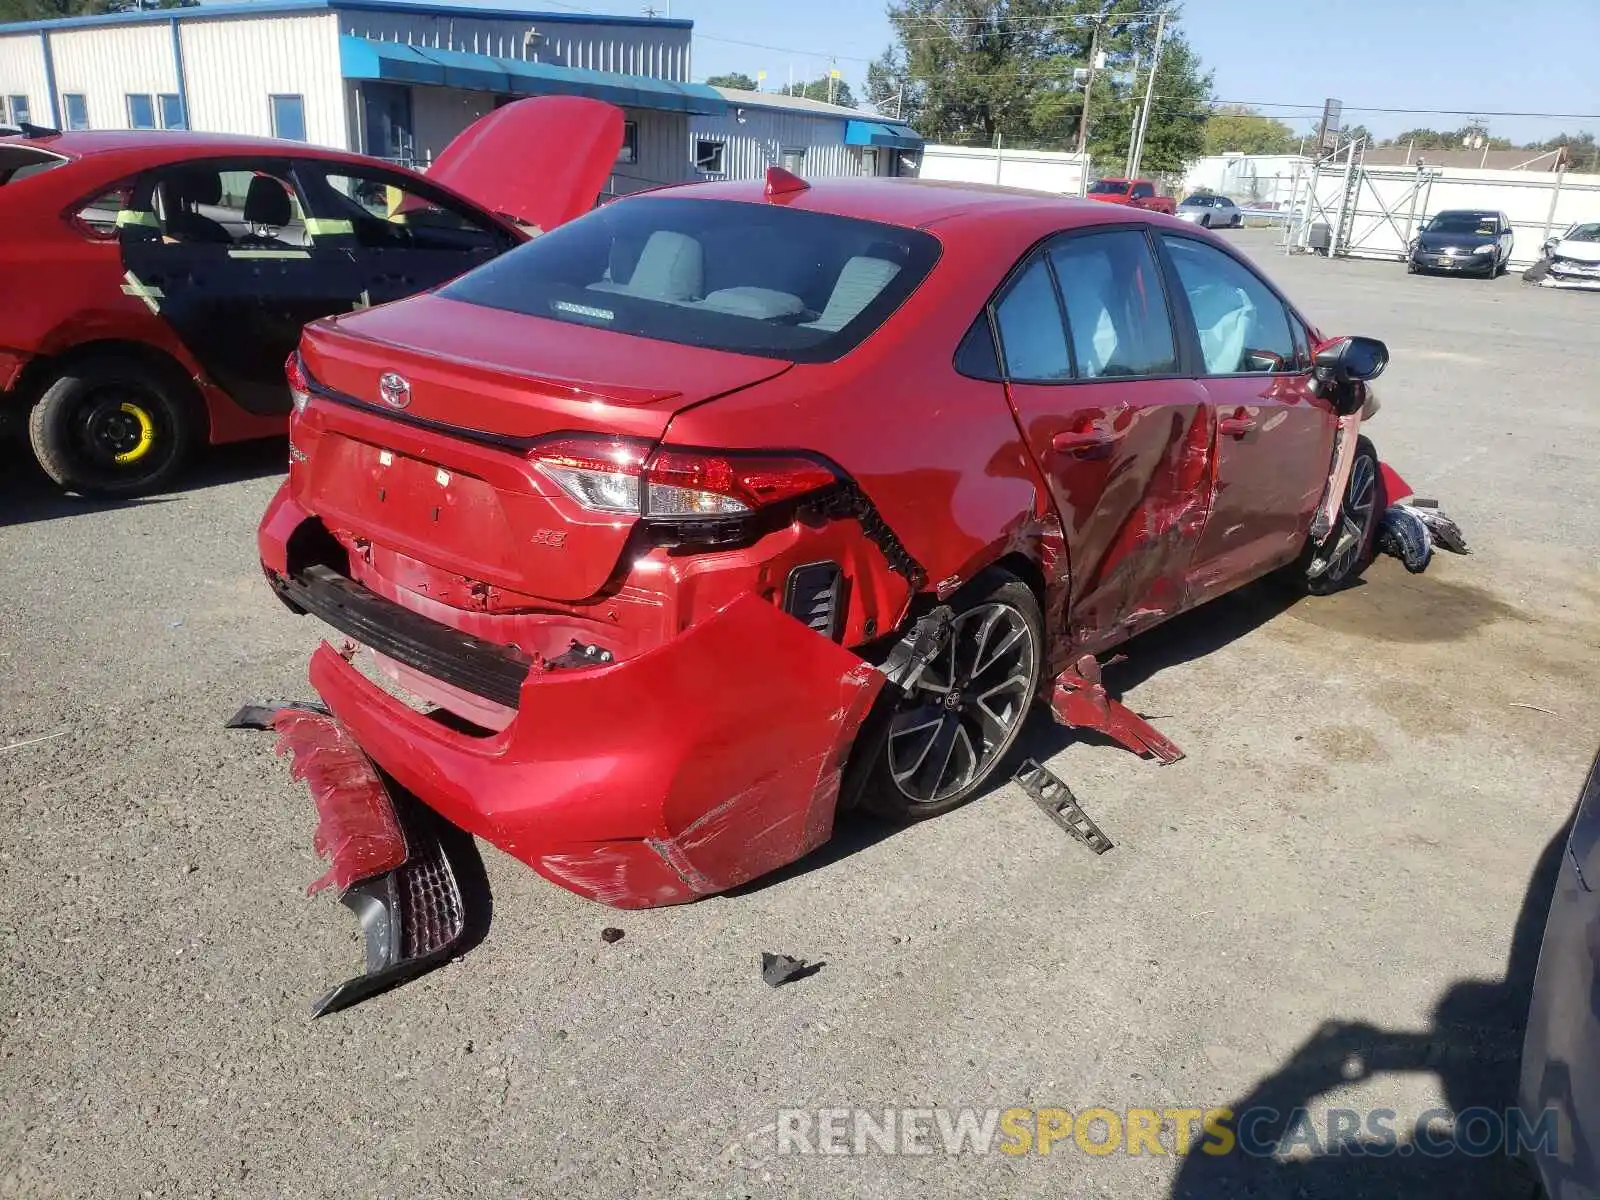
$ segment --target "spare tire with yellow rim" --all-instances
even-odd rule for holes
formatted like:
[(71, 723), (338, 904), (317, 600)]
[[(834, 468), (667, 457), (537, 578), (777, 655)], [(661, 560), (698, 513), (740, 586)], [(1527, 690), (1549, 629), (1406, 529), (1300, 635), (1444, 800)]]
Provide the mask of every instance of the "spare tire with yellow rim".
[(29, 430), (34, 453), (44, 471), (64, 489), (87, 496), (124, 498), (159, 490), (178, 473), (194, 446), (200, 423), (191, 387), (180, 372), (127, 355), (108, 353), (87, 355), (68, 361), (44, 389), (30, 413)]

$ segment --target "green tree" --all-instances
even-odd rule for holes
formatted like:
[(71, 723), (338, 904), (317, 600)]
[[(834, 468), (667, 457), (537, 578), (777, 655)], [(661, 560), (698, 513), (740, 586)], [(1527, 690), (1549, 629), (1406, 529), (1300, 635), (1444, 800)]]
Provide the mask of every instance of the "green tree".
[[(803, 85), (797, 85), (790, 93), (825, 102), (830, 101), (830, 79), (826, 75)], [(856, 107), (856, 100), (847, 82), (841, 78), (832, 80), (832, 93), (831, 102), (848, 107)]]
[(1262, 115), (1256, 110), (1244, 106), (1228, 105), (1214, 110), (1205, 122), (1204, 131), (1205, 150), (1208, 155), (1235, 152), (1256, 155), (1292, 153), (1300, 142), (1289, 126), (1282, 122)]
[(759, 89), (758, 81), (750, 76), (739, 72), (712, 76), (706, 81), (709, 86), (755, 91)]
[(105, 0), (0, 0), (0, 24), (18, 21), (42, 20), (148, 9), (166, 9), (197, 6), (200, 0)]
[[(929, 139), (990, 146), (1000, 137), (1008, 144), (1074, 149), (1086, 91), (1073, 72), (1087, 68), (1094, 50), (1105, 53), (1106, 67), (1094, 74), (1087, 142), (1094, 156), (1119, 165), (1126, 157), (1135, 110), (1142, 102), (1155, 39), (1156, 20), (1147, 0), (890, 0), (887, 12), (897, 40), (868, 70), (867, 96), (879, 111), (899, 114)], [(1169, 16), (1157, 79), (1144, 163), (1152, 171), (1175, 170), (1204, 150), (1202, 125), (1211, 84), (1173, 18)]]

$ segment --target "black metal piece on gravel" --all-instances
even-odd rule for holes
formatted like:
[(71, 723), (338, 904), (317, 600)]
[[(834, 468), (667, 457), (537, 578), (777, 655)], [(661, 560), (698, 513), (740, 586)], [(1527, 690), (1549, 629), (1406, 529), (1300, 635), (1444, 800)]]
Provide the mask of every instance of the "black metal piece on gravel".
[(805, 978), (819, 971), (825, 964), (820, 961), (813, 963), (783, 955), (763, 952), (761, 958), (763, 979), (770, 987), (776, 987)]
[(273, 715), (281, 709), (289, 708), (329, 715), (329, 710), (321, 703), (305, 701), (284, 702), (276, 701), (266, 701), (259, 704), (245, 704), (225, 723), (225, 728), (264, 731), (271, 730)]
[(1098, 856), (1113, 848), (1113, 844), (1081, 807), (1067, 784), (1049, 770), (1032, 759), (1028, 759), (1020, 767), (1013, 778), (1055, 823)]

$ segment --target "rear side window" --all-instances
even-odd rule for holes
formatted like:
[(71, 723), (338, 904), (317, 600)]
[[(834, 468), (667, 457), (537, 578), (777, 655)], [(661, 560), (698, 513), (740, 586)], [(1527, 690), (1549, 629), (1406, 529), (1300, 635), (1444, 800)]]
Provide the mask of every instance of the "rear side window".
[(1051, 245), (1049, 254), (1061, 287), (1079, 379), (1110, 379), (1169, 375), (1177, 372), (1175, 343), (1161, 277), (1145, 236), (1139, 231), (1128, 230), (1064, 238)]
[(1038, 256), (1019, 275), (996, 305), (995, 316), (1001, 339), (1008, 378), (1020, 382), (1057, 382), (1070, 378), (1072, 373), (1068, 347), (1054, 285), (1044, 259)]
[(68, 160), (63, 157), (26, 146), (0, 144), (0, 185), (20, 181), (32, 175), (39, 174), (61, 165)]
[(878, 328), (924, 279), (938, 257), (938, 241), (918, 230), (773, 205), (642, 196), (609, 204), (530, 242), (450, 283), (441, 294), (458, 301), (669, 342), (803, 362), (830, 361), (848, 352)]
[(1297, 351), (1284, 304), (1253, 272), (1228, 255), (1208, 245), (1190, 239), (1167, 236), (1166, 243), (1196, 324), (1206, 375), (1295, 371)]

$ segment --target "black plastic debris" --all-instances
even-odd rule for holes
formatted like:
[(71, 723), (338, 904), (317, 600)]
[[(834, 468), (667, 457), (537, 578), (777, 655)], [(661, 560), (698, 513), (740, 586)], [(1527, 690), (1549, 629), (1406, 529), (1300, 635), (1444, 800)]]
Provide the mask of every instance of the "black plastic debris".
[(1066, 783), (1036, 761), (1029, 759), (1024, 762), (1013, 778), (1051, 819), (1075, 839), (1086, 846), (1098, 856), (1113, 848), (1113, 844), (1081, 807)]
[(1419, 574), (1426, 570), (1436, 547), (1462, 555), (1470, 553), (1465, 538), (1458, 524), (1439, 509), (1435, 501), (1415, 497), (1389, 507), (1382, 517), (1377, 538), (1378, 550), (1399, 559), (1410, 573)]
[(805, 978), (814, 974), (822, 968), (823, 962), (808, 963), (804, 960), (763, 951), (761, 958), (763, 979), (770, 987), (776, 987)]
[(603, 941), (608, 944), (613, 944), (619, 941), (625, 936), (625, 932), (621, 928), (615, 927), (606, 927), (601, 932), (600, 936)]

